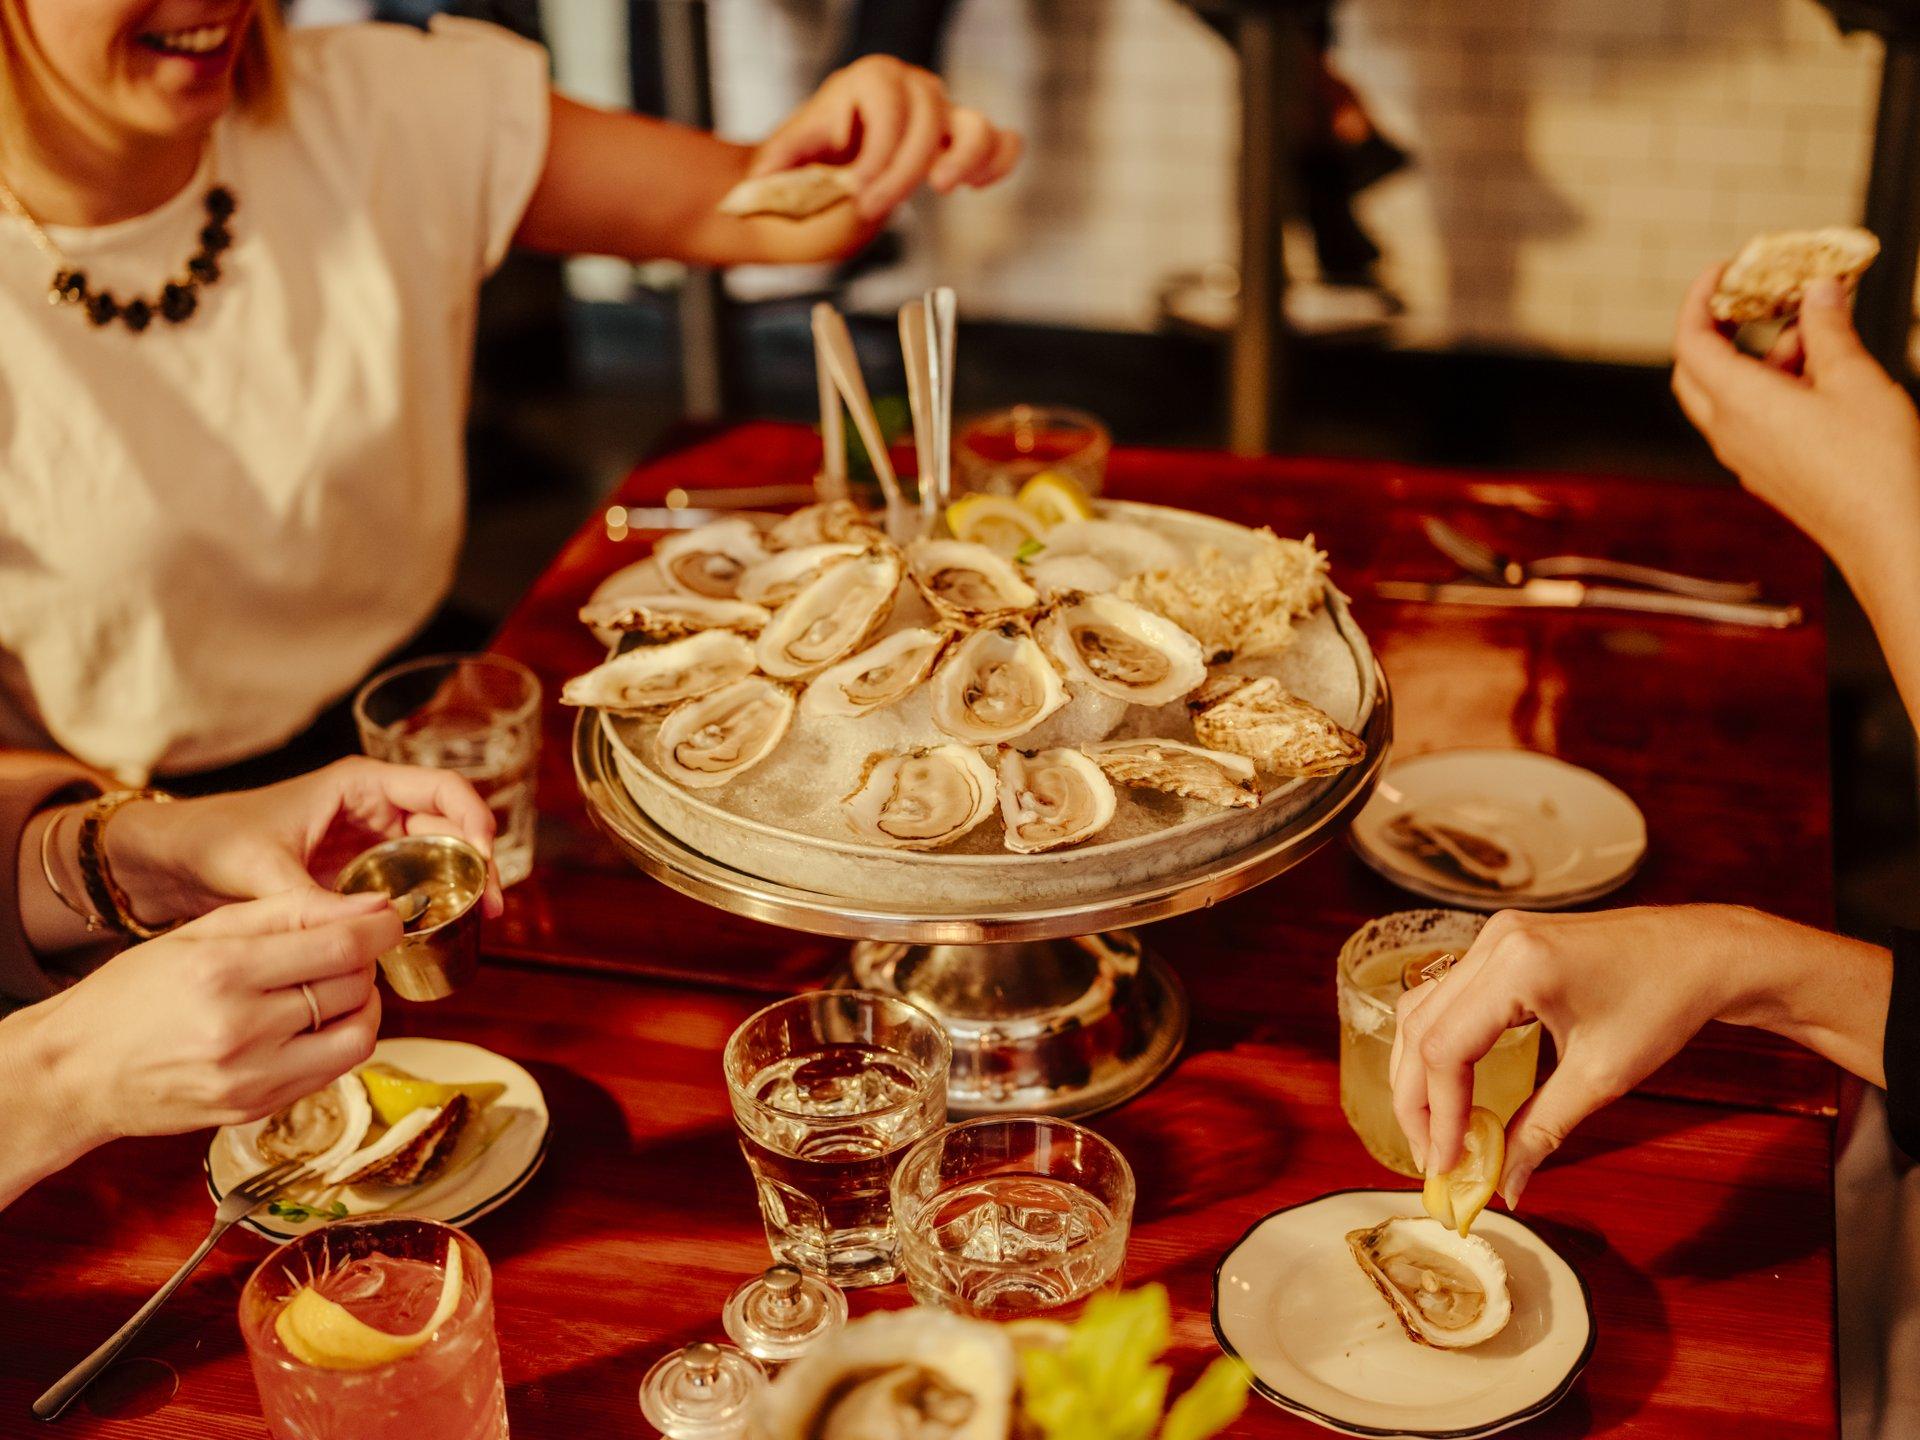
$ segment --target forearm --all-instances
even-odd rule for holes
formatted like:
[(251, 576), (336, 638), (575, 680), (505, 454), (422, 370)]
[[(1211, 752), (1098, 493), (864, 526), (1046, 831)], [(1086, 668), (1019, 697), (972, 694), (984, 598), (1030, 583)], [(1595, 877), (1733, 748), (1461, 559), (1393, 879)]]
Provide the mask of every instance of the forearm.
[(75, 1103), (78, 1057), (58, 1039), (57, 1011), (59, 998), (20, 1010), (0, 1022), (0, 1098), (7, 1106), (6, 1143), (0, 1146), (0, 1210), (35, 1184), (71, 1163), (106, 1138), (90, 1131)]
[(1835, 556), (1869, 619), (1911, 722), (1920, 729), (1920, 504), (1911, 522), (1889, 526), (1874, 540), (1871, 554), (1861, 558)]
[(1738, 937), (1727, 960), (1738, 978), (1733, 995), (1717, 1016), (1727, 1022), (1764, 1028), (1796, 1042), (1878, 1087), (1886, 1084), (1884, 1050), (1892, 977), (1892, 957), (1887, 949), (1751, 911), (1728, 908), (1727, 923)]

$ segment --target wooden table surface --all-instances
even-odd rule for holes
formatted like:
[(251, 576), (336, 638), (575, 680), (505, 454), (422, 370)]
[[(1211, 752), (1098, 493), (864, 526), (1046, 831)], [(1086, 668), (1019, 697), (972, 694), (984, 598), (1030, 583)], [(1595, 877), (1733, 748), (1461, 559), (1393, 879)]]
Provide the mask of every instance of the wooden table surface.
[[(1412, 529), (1419, 513), (1443, 513), (1529, 554), (1577, 548), (1732, 577), (1751, 574), (1817, 614), (1819, 559), (1779, 523), (1731, 492), (1574, 479), (1483, 477), (1327, 463), (1123, 451), (1113, 459), (1112, 494), (1174, 500), (1323, 540), (1396, 687), (1400, 754), (1458, 744), (1526, 744), (1592, 766), (1630, 792), (1648, 814), (1653, 851), (1622, 900), (1738, 899), (1818, 922), (1831, 906), (1820, 628), (1771, 635), (1582, 615), (1494, 615), (1379, 605), (1367, 596), (1373, 576), (1441, 574)], [(636, 875), (582, 823), (556, 713), (543, 766), (541, 862), (492, 933), (493, 962), (459, 995), (433, 1006), (390, 1005), (386, 1032), (473, 1040), (526, 1063), (546, 1090), (555, 1128), (542, 1175), (473, 1232), (493, 1261), (512, 1428), (519, 1440), (645, 1435), (634, 1394), (647, 1364), (672, 1345), (719, 1335), (718, 1310), (734, 1283), (767, 1262), (750, 1185), (734, 1144), (718, 1059), (726, 1035), (766, 994), (821, 980), (842, 946), (732, 919)], [(1560, 1406), (1516, 1435), (1835, 1435), (1830, 1070), (1753, 1036), (1708, 1035), (1647, 1087), (1594, 1118), (1532, 1182), (1522, 1214), (1581, 1271), (1593, 1292), (1600, 1334), (1587, 1375)], [(1251, 894), (1149, 932), (1189, 985), (1196, 1016), (1185, 1059), (1152, 1091), (1096, 1124), (1131, 1156), (1142, 1185), (1127, 1278), (1165, 1282), (1175, 1299), (1177, 1368), (1191, 1377), (1214, 1351), (1207, 1320), (1211, 1271), (1224, 1249), (1262, 1214), (1336, 1188), (1396, 1183), (1369, 1160), (1339, 1114), (1330, 957), (1360, 919), (1412, 903), (1332, 845), (1308, 864)], [(204, 1136), (107, 1146), (0, 1213), (0, 1436), (33, 1433), (27, 1403), (148, 1295), (203, 1232), (210, 1210), (198, 1175)], [(238, 1290), (265, 1242), (231, 1236), (139, 1342), (148, 1376), (178, 1376), (170, 1402), (141, 1390), (112, 1417), (78, 1406), (61, 1427), (73, 1436), (256, 1437), (264, 1434), (234, 1314)], [(595, 524), (560, 556), (501, 640), (553, 680), (596, 658), (567, 616), (600, 575), (644, 550)], [(755, 425), (678, 452), (635, 476), (622, 499), (641, 503), (672, 486), (804, 479), (818, 449), (804, 430)], [(1323, 1434), (1257, 1401), (1233, 1435)], [(905, 1301), (892, 1287), (859, 1295), (855, 1308)]]

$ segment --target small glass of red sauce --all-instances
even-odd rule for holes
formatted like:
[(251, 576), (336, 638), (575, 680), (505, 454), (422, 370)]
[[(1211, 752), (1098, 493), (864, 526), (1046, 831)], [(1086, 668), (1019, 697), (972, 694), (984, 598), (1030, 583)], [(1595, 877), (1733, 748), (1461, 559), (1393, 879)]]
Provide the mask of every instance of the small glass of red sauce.
[(1063, 474), (1090, 496), (1100, 494), (1112, 438), (1103, 423), (1092, 415), (1073, 409), (1022, 404), (976, 416), (962, 423), (956, 435), (957, 487), (960, 491), (1011, 495), (1033, 476), (1046, 470)]

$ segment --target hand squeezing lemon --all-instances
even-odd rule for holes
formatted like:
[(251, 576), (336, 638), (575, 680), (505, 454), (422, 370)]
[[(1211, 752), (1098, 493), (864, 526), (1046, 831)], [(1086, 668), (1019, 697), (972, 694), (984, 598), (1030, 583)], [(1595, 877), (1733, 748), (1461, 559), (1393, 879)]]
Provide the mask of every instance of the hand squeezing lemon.
[(1495, 1112), (1477, 1106), (1472, 1109), (1458, 1162), (1447, 1172), (1428, 1175), (1421, 1195), (1428, 1215), (1465, 1236), (1496, 1190), (1504, 1165), (1504, 1127)]

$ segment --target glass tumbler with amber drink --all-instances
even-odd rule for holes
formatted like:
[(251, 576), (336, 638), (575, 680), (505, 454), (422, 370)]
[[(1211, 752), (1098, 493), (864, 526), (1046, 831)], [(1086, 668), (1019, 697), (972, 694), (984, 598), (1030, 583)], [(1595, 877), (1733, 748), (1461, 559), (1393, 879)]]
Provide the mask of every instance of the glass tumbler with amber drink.
[(893, 1176), (893, 1205), (901, 1237), (901, 1262), (916, 1302), (996, 1321), (1038, 1317), (1072, 1319), (1093, 1295), (1120, 1285), (1135, 1193), (1135, 1181), (1124, 1157), (1112, 1144), (1085, 1128), (1051, 1117), (987, 1117), (946, 1128), (915, 1145)]
[(896, 1278), (897, 1238), (888, 1191), (893, 1170), (909, 1146), (944, 1123), (951, 1048), (944, 1031), (928, 1013), (905, 1001), (864, 991), (836, 990), (805, 994), (773, 1005), (746, 1020), (730, 1038), (722, 1058), (744, 1155), (753, 1174), (770, 1249), (776, 1259), (831, 1280), (844, 1288), (884, 1283)]
[[(1346, 942), (1337, 960), (1337, 987), (1340, 1028), (1340, 1097), (1345, 1116), (1369, 1153), (1386, 1167), (1410, 1178), (1422, 1175), (1393, 1113), (1388, 1061), (1397, 1026), (1396, 1006), (1400, 995), (1442, 968), (1446, 957), (1463, 958), (1486, 921), (1483, 915), (1441, 908), (1394, 913), (1367, 923)], [(1538, 1023), (1508, 1029), (1476, 1066), (1473, 1101), (1507, 1122), (1534, 1089), (1539, 1047)]]
[(242, 1291), (239, 1315), (268, 1431), (277, 1440), (506, 1440), (508, 1429), (488, 1263), (477, 1244), (458, 1230), (429, 1220), (380, 1216), (341, 1221), (309, 1232), (266, 1257)]

